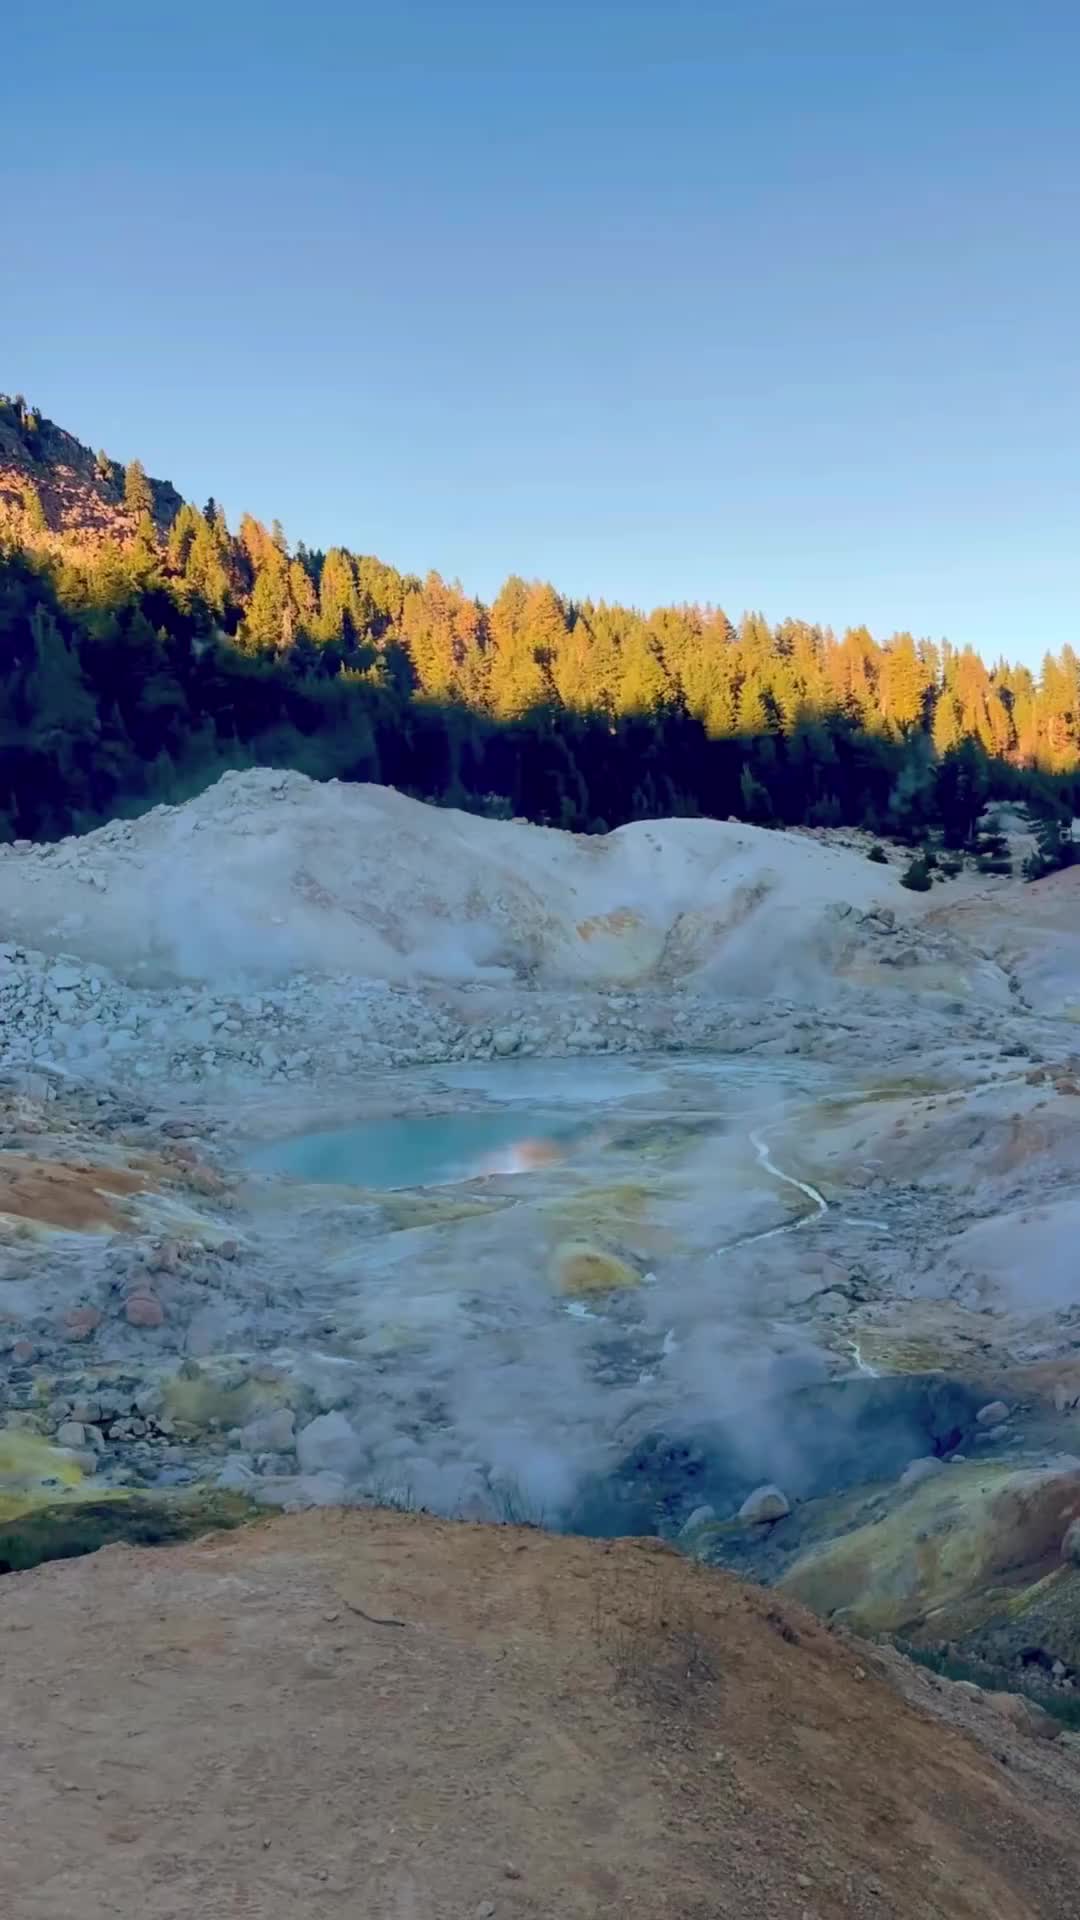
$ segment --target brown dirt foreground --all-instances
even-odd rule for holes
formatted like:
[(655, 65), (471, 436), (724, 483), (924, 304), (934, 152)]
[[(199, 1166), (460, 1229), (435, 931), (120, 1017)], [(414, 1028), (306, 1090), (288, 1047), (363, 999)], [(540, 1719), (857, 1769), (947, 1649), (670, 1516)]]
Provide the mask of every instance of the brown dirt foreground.
[(908, 1670), (903, 1684), (939, 1717), (903, 1700), (887, 1676), (896, 1663), (829, 1631), (799, 1609), (642, 1542), (600, 1544), (379, 1512), (307, 1513), (167, 1551), (119, 1548), (0, 1580), (1, 1891), (6, 1920), (321, 1920), (337, 1915), (376, 1920), (615, 1920), (860, 1916), (1003, 1920), (1080, 1914), (1080, 1767), (1056, 1745), (1034, 1739), (948, 1684)]

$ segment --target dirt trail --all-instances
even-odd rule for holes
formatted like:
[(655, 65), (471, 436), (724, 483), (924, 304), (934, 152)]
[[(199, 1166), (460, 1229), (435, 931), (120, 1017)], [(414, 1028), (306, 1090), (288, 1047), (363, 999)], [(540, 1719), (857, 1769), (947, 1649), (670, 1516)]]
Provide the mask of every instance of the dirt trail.
[[(997, 1725), (989, 1747), (901, 1701), (872, 1652), (832, 1635), (800, 1610), (643, 1542), (600, 1544), (386, 1513), (304, 1514), (180, 1549), (117, 1550), (0, 1581), (0, 1758), (8, 1791), (0, 1842), (0, 1876), (9, 1920), (296, 1920), (473, 1920), (781, 1920), (891, 1920), (1068, 1920), (1080, 1911), (1080, 1768), (1056, 1747), (1024, 1737), (985, 1707), (963, 1706)], [(913, 1674), (929, 1703), (957, 1690)]]

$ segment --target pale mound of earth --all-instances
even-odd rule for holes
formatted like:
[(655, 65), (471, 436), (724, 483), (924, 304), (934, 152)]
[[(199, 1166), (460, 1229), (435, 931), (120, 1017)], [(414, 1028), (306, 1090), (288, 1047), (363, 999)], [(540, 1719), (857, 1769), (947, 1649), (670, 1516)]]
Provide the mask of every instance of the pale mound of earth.
[(641, 1542), (599, 1544), (371, 1511), (302, 1515), (172, 1550), (117, 1549), (0, 1581), (6, 1656), (0, 1678), (0, 1732), (9, 1802), (0, 1835), (0, 1875), (11, 1920), (180, 1920), (180, 1916), (364, 1916), (364, 1920), (730, 1920), (888, 1916), (925, 1920), (1061, 1920), (1080, 1911), (1080, 1765), (1022, 1703), (985, 1701), (827, 1629), (796, 1606)]
[(1001, 895), (979, 894), (966, 900), (946, 901), (928, 916), (928, 925), (944, 927), (965, 942), (979, 945), (1018, 981), (1030, 1006), (1053, 1017), (1080, 1022), (1080, 866), (1075, 866), (1025, 886), (1012, 912), (1002, 912)]
[(1075, 1304), (1080, 1266), (1080, 1198), (1070, 1197), (1003, 1213), (978, 1222), (954, 1238), (946, 1253), (948, 1273), (961, 1276), (967, 1284), (965, 1295), (968, 1304), (1006, 1312), (1071, 1309)]
[(709, 820), (642, 821), (595, 839), (430, 807), (384, 787), (315, 783), (301, 775), (262, 770), (228, 774), (199, 799), (49, 847), (0, 849), (0, 914), (10, 938), (47, 952), (69, 951), (128, 976), (135, 970), (199, 980), (239, 971), (342, 970), (374, 979), (496, 980), (513, 975), (562, 982), (597, 983), (692, 975), (718, 962), (760, 991), (764, 973), (790, 967), (792, 948), (812, 954), (830, 908), (916, 910), (891, 869), (870, 864), (861, 853), (812, 841), (807, 836)]

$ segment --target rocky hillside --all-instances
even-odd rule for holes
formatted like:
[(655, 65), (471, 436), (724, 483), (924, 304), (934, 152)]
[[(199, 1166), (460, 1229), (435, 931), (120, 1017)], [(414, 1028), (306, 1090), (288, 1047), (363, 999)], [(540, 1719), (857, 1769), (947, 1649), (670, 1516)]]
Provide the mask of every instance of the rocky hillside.
[[(125, 504), (125, 468), (120, 462), (90, 448), (18, 399), (0, 395), (0, 513), (29, 545), (94, 550), (111, 542), (125, 546), (135, 535), (137, 516)], [(150, 479), (151, 514), (159, 532), (166, 532), (183, 502), (177, 490), (167, 481)]]

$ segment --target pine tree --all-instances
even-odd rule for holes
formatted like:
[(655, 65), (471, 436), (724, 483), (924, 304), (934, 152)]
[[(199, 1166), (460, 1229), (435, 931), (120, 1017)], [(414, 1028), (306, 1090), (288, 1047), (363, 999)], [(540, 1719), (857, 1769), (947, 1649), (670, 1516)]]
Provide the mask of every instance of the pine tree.
[(202, 519), (195, 508), (185, 502), (178, 511), (169, 533), (166, 550), (169, 567), (173, 572), (184, 574), (192, 545), (203, 524)]
[(738, 698), (738, 728), (740, 733), (748, 737), (764, 734), (770, 730), (772, 719), (761, 682), (756, 679), (747, 679), (740, 690)]
[(962, 736), (955, 698), (949, 690), (943, 690), (939, 695), (935, 705), (932, 727), (933, 744), (939, 756), (945, 756), (959, 745)]
[(124, 498), (126, 510), (136, 519), (143, 514), (153, 514), (153, 494), (143, 466), (138, 459), (133, 459), (125, 469), (124, 486)]
[(264, 570), (271, 571), (284, 578), (286, 564), (283, 554), (264, 525), (251, 515), (245, 513), (241, 518), (238, 537), (241, 549), (247, 557), (253, 576)]
[(936, 811), (935, 770), (932, 744), (923, 732), (911, 734), (906, 747), (903, 763), (889, 797), (888, 814), (891, 827), (898, 836), (912, 842), (924, 835)]
[(343, 548), (333, 548), (325, 555), (319, 582), (319, 609), (314, 631), (317, 638), (326, 644), (336, 644), (347, 652), (355, 646), (361, 630), (360, 603), (352, 556)]
[(68, 764), (71, 751), (81, 741), (93, 739), (98, 729), (96, 703), (84, 679), (78, 657), (67, 642), (53, 615), (41, 606), (34, 613), (30, 622), (34, 661), (27, 679), (27, 699), (32, 718), (32, 739), (41, 749), (57, 754), (63, 764)]
[(23, 508), (26, 528), (31, 535), (39, 535), (48, 531), (48, 523), (39, 489), (32, 480), (25, 480), (22, 485)]
[(653, 634), (645, 626), (630, 632), (621, 654), (621, 675), (618, 692), (618, 709), (621, 714), (640, 715), (654, 714), (674, 698), (674, 689)]
[(587, 621), (580, 616), (567, 634), (551, 667), (553, 682), (561, 706), (569, 711), (584, 712), (602, 705), (602, 697), (593, 672), (592, 634)]
[(315, 588), (310, 575), (299, 559), (294, 559), (288, 568), (288, 590), (296, 615), (298, 630), (310, 637), (314, 632), (318, 617), (318, 604)]
[(740, 778), (741, 812), (744, 819), (762, 825), (771, 824), (775, 816), (768, 789), (755, 776), (748, 761), (743, 767)]
[(522, 638), (540, 664), (551, 674), (567, 637), (568, 626), (566, 609), (563, 602), (550, 584), (537, 582), (529, 588), (522, 610), (521, 624)]
[(223, 613), (229, 590), (229, 578), (227, 568), (227, 543), (223, 543), (219, 530), (207, 523), (203, 517), (196, 516), (197, 523), (185, 558), (183, 570), (185, 586), (200, 598), (210, 610), (219, 615)]
[(924, 663), (920, 660), (913, 637), (909, 634), (897, 634), (881, 653), (878, 688), (879, 710), (884, 720), (899, 734), (908, 734), (922, 722), (929, 681)]
[(455, 625), (456, 596), (437, 573), (429, 573), (421, 589), (407, 593), (402, 614), (401, 629), (419, 689), (428, 697), (446, 700), (452, 697), (455, 690), (459, 663)]
[(502, 719), (513, 719), (549, 704), (552, 688), (527, 631), (528, 587), (519, 577), (511, 576), (505, 583), (490, 610), (489, 622), (492, 644), (490, 666), (490, 696), (494, 713)]
[(277, 570), (266, 566), (258, 572), (247, 608), (242, 630), (244, 650), (254, 652), (273, 652), (286, 645), (291, 637), (291, 624), (288, 617), (288, 597), (285, 577)]
[(158, 567), (159, 560), (155, 526), (148, 510), (139, 516), (129, 558), (129, 562), (133, 578), (144, 586)]

